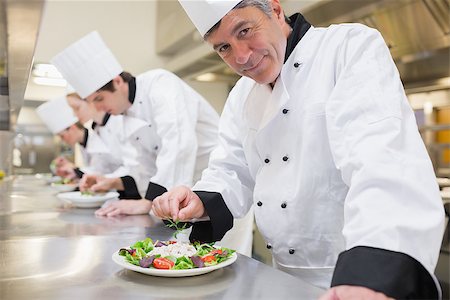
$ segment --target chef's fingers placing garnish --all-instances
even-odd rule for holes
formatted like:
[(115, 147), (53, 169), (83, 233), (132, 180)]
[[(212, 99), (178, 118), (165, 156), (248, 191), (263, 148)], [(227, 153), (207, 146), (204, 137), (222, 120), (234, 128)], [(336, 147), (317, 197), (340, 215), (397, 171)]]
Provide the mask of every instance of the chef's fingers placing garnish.
[(194, 193), (190, 190), (187, 196), (180, 206), (180, 210), (178, 216), (180, 220), (187, 220), (204, 217), (205, 211), (205, 210), (202, 202), (198, 196)]
[(166, 193), (162, 195), (157, 197), (153, 200), (152, 211), (155, 216), (164, 220), (165, 216), (162, 209), (161, 208), (161, 203), (164, 202), (167, 196)]

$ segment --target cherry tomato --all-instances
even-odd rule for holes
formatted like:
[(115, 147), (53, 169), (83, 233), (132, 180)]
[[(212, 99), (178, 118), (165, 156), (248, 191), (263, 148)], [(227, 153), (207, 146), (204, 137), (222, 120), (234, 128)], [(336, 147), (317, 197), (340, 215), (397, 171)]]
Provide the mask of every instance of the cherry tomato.
[(219, 254), (219, 255), (223, 253), (224, 252), (220, 249), (217, 249), (212, 251), (208, 254), (211, 255)]
[(212, 255), (208, 255), (201, 258), (204, 262), (212, 262), (216, 260), (216, 258)]
[(158, 257), (160, 258), (155, 258), (153, 262), (153, 266), (157, 269), (170, 269), (174, 266), (174, 262), (166, 258)]

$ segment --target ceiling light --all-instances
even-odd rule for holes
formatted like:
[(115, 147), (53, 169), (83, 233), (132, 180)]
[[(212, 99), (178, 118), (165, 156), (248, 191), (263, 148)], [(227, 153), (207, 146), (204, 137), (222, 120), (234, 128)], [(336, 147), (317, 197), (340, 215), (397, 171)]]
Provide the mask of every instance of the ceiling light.
[(208, 82), (214, 81), (218, 78), (217, 77), (215, 74), (211, 73), (205, 73), (200, 75), (195, 78), (197, 81), (201, 81)]
[(54, 86), (61, 87), (65, 87), (67, 84), (66, 80), (62, 78), (54, 78), (38, 77), (34, 77), (33, 80), (34, 83), (40, 85)]
[(32, 74), (37, 77), (57, 78), (63, 78), (61, 74), (54, 65), (50, 64), (34, 64)]

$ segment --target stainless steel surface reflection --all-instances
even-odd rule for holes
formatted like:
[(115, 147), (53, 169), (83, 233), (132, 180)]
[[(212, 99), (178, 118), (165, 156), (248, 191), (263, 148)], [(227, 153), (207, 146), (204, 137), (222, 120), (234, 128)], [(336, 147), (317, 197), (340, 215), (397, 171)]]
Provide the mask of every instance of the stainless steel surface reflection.
[(182, 278), (164, 278), (150, 276), (123, 269), (111, 260), (112, 254), (119, 249), (147, 236), (157, 239), (169, 239), (174, 232), (149, 215), (131, 216), (124, 216), (117, 218), (96, 218), (93, 209), (78, 209), (64, 207), (57, 199), (53, 191), (41, 180), (32, 176), (23, 176), (18, 178), (0, 183), (0, 299), (170, 299), (316, 299), (323, 292), (289, 275), (265, 265), (253, 259), (239, 255), (237, 260), (233, 265), (204, 275)]

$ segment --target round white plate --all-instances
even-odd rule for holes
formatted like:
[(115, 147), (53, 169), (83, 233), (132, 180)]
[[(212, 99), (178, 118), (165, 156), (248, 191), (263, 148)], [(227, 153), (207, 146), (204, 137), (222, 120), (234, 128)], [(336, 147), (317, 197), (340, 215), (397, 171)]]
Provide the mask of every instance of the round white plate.
[(65, 184), (51, 183), (51, 187), (59, 192), (65, 192), (74, 191), (78, 186), (78, 184)]
[(115, 199), (120, 195), (116, 192), (108, 192), (104, 194), (98, 195), (83, 195), (79, 192), (71, 192), (61, 193), (57, 194), (57, 197), (62, 200), (68, 202), (77, 207), (87, 208), (100, 207), (105, 201)]
[(230, 258), (223, 262), (217, 265), (200, 268), (181, 270), (165, 270), (149, 268), (145, 268), (138, 266), (132, 264), (128, 262), (124, 256), (120, 256), (117, 250), (112, 256), (113, 261), (117, 264), (127, 269), (145, 274), (154, 276), (167, 277), (181, 277), (194, 276), (203, 274), (211, 272), (215, 270), (220, 269), (232, 264), (237, 260), (237, 256), (235, 252)]

